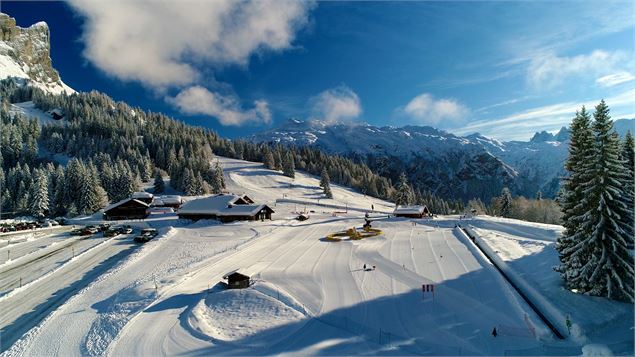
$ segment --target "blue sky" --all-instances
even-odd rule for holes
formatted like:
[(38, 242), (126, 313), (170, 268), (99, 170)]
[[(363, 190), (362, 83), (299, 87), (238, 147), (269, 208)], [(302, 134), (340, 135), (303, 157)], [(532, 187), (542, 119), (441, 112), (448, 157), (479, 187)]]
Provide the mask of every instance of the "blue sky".
[(554, 131), (569, 123), (577, 108), (584, 104), (591, 107), (604, 97), (616, 118), (635, 118), (634, 2), (565, 1), (561, 2), (334, 2), (256, 1), (116, 2), (72, 0), (68, 2), (2, 2), (2, 11), (16, 18), (21, 27), (45, 20), (51, 28), (52, 58), (64, 81), (78, 91), (98, 90), (143, 109), (160, 111), (193, 124), (209, 127), (226, 136), (237, 137), (270, 128), (291, 117), (335, 121), (364, 121), (376, 125), (431, 125), (458, 134), (477, 132), (503, 140), (530, 138), (538, 130)]

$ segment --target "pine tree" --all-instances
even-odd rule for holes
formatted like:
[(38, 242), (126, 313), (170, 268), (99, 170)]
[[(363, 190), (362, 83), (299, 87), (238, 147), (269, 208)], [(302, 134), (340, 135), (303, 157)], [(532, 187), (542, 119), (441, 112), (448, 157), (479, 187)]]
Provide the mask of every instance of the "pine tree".
[(327, 198), (333, 198), (333, 194), (331, 189), (330, 186), (330, 178), (327, 171), (326, 172), (326, 168), (325, 167), (322, 171), (321, 176), (320, 185), (323, 189), (323, 192)]
[(43, 170), (36, 170), (35, 175), (35, 180), (31, 186), (30, 190), (31, 190), (30, 194), (29, 211), (32, 216), (39, 218), (43, 217), (48, 213), (49, 205), (48, 178), (46, 174)]
[(504, 217), (511, 217), (513, 199), (510, 191), (507, 187), (503, 188), (503, 189), (499, 198), (501, 215)]
[(613, 126), (606, 103), (602, 100), (595, 108), (593, 130), (595, 140), (592, 154), (586, 160), (590, 163), (589, 180), (583, 183), (584, 194), (588, 199), (590, 209), (575, 218), (581, 223), (572, 239), (577, 244), (566, 249), (565, 253), (579, 258), (583, 263), (578, 276), (567, 281), (568, 286), (592, 295), (605, 296), (611, 299), (621, 299), (635, 301), (633, 282), (634, 276), (633, 259), (628, 252), (627, 248), (633, 241), (627, 216), (630, 214), (623, 200), (622, 184), (626, 175), (624, 163), (620, 158), (620, 148), (618, 136), (613, 130)]
[(159, 194), (164, 192), (165, 190), (165, 183), (162, 176), (160, 171), (157, 170), (154, 181), (154, 194)]
[(226, 188), (226, 186), (224, 176), (224, 172), (221, 165), (220, 165), (218, 161), (215, 164), (215, 177), (214, 179), (218, 188), (219, 188), (219, 192)]
[(268, 169), (275, 170), (276, 166), (274, 157), (273, 153), (269, 149), (265, 147), (265, 152), (263, 156), (263, 159), (264, 167)]
[[(566, 284), (570, 286), (569, 282), (578, 278), (584, 257), (580, 254), (572, 256), (569, 250), (577, 244), (574, 237), (579, 230), (580, 224), (579, 217), (590, 209), (588, 198), (584, 194), (584, 182), (589, 180), (588, 158), (592, 155), (594, 143), (590, 115), (584, 106), (576, 114), (570, 126), (571, 133), (570, 135), (569, 152), (565, 167), (568, 173), (561, 186), (560, 194), (558, 199), (563, 215), (562, 219), (564, 228), (563, 234), (558, 239), (556, 245), (561, 263), (556, 269), (560, 273)], [(577, 280), (576, 286), (581, 289), (584, 281)]]
[(624, 162), (626, 174), (625, 179), (623, 184), (624, 198), (628, 214), (628, 225), (633, 228), (630, 232), (631, 237), (635, 236), (635, 221), (634, 223), (635, 202), (635, 142), (630, 130), (626, 134), (622, 147), (621, 158)]
[(293, 156), (291, 152), (288, 152), (283, 161), (283, 165), (282, 169), (283, 171), (283, 175), (291, 178), (295, 178), (295, 165)]
[(414, 193), (410, 186), (409, 186), (407, 178), (405, 172), (402, 172), (400, 176), (395, 198), (395, 204), (399, 206), (400, 205), (411, 205), (414, 200)]

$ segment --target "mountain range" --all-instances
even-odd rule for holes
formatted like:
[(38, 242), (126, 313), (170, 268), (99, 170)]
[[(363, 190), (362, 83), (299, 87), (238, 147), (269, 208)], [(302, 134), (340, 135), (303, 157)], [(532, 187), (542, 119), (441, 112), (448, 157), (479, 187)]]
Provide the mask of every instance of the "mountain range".
[[(378, 173), (395, 180), (403, 170), (417, 188), (448, 198), (467, 199), (477, 197), (486, 200), (499, 194), (502, 188), (507, 186), (516, 194), (533, 197), (540, 191), (544, 197), (555, 197), (558, 191), (560, 179), (564, 174), (564, 164), (568, 149), (569, 130), (564, 127), (556, 134), (545, 132), (536, 133), (529, 141), (501, 141), (475, 133), (467, 136), (459, 136), (428, 126), (380, 127), (360, 122), (328, 122), (317, 120), (306, 120), (291, 119), (274, 129), (251, 136), (247, 139), (256, 142), (270, 142), (294, 146), (314, 146), (330, 153), (351, 157), (366, 164)], [(635, 126), (635, 119), (622, 119), (615, 122), (615, 128), (622, 135)]]

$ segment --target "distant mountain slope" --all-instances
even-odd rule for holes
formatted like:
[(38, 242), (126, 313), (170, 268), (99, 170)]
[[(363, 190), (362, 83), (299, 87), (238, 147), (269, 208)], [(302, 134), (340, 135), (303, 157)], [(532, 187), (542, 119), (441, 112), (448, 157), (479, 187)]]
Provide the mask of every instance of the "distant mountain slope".
[[(314, 146), (328, 152), (349, 156), (365, 162), (378, 173), (395, 179), (401, 171), (406, 171), (411, 179), (420, 189), (430, 191), (446, 197), (467, 199), (477, 197), (487, 200), (498, 194), (504, 185), (510, 187), (514, 193), (532, 197), (540, 190), (545, 197), (555, 197), (559, 188), (560, 177), (564, 176), (564, 162), (567, 156), (569, 132), (567, 128), (562, 128), (556, 135), (546, 132), (536, 133), (529, 142), (517, 141), (503, 142), (477, 134), (461, 137), (428, 126), (378, 127), (363, 123), (329, 123), (316, 120), (306, 121), (291, 119), (275, 129), (251, 136), (249, 140), (256, 142), (275, 142), (287, 145), (304, 146)], [(616, 130), (623, 135), (635, 125), (635, 119), (615, 121)]]
[(69, 94), (76, 92), (62, 81), (57, 71), (52, 67), (50, 55), (49, 29), (46, 23), (39, 22), (27, 28), (22, 28), (16, 25), (15, 19), (5, 14), (0, 13), (0, 79), (13, 78), (20, 82), (37, 87), (49, 93), (58, 94), (65, 92)]

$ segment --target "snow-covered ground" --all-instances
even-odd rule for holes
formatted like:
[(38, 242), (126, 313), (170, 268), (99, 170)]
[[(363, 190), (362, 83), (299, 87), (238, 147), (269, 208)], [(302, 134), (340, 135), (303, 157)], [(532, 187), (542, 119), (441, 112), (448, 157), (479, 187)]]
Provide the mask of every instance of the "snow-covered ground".
[[(562, 321), (553, 321), (561, 326), (566, 326), (566, 318), (570, 320), (572, 325), (569, 337), (581, 345), (591, 344), (606, 345), (615, 354), (633, 354), (634, 317), (633, 304), (612, 301), (602, 298), (576, 294), (564, 288), (558, 273), (552, 269), (560, 263), (554, 245), (563, 228), (559, 226), (526, 222), (510, 219), (489, 217), (475, 219), (470, 222), (476, 232), (488, 246), (516, 276), (529, 286), (539, 295), (538, 304), (547, 305), (546, 309), (553, 309), (552, 315)], [(560, 328), (568, 333), (566, 327)]]
[[(625, 306), (602, 299), (590, 299), (583, 309), (614, 310), (589, 314), (605, 315), (603, 331), (595, 337), (583, 327), (587, 341), (571, 338), (559, 342), (491, 264), (455, 227), (459, 217), (443, 217), (433, 220), (386, 218), (379, 213), (373, 225), (385, 234), (359, 241), (326, 242), (325, 235), (363, 224), (364, 213), (374, 205), (376, 211), (392, 211), (391, 204), (333, 185), (334, 199), (319, 202), (350, 208), (347, 214), (342, 209), (315, 205), (321, 196), (317, 178), (298, 172), (295, 181), (250, 162), (219, 158), (225, 168), (228, 191), (248, 194), (258, 202), (268, 202), (276, 212), (273, 221), (218, 224), (212, 221), (186, 222), (168, 214), (135, 224), (159, 227), (160, 235), (149, 243), (135, 246), (128, 237), (107, 241), (66, 263), (47, 276), (0, 300), (0, 309), (15, 308), (15, 324), (2, 323), (4, 355), (253, 355), (257, 354), (348, 355), (370, 354), (391, 355), (511, 355), (580, 354), (582, 344), (606, 344), (612, 352), (633, 323), (609, 320), (624, 316)], [(533, 256), (547, 253), (561, 227), (484, 218), (471, 221), (483, 236), (510, 235), (496, 248), (518, 271), (555, 278)], [(227, 291), (217, 285), (225, 274), (236, 269), (252, 277), (253, 286), (244, 290)], [(307, 202), (306, 210), (313, 210), (308, 221), (295, 222), (293, 212), (306, 208), (297, 202)], [(112, 257), (100, 264), (96, 258), (80, 259), (93, 251)], [(610, 328), (626, 329), (615, 338), (606, 336)], [(106, 243), (119, 248), (119, 253), (105, 252)], [(434, 293), (421, 291), (424, 284), (434, 284)], [(20, 297), (33, 302), (25, 309)], [(585, 347), (591, 352), (607, 348)], [(499, 336), (490, 335), (495, 326)], [(82, 221), (97, 221), (96, 216)], [(66, 291), (58, 297), (57, 289)], [(44, 284), (57, 287), (48, 290)]]

